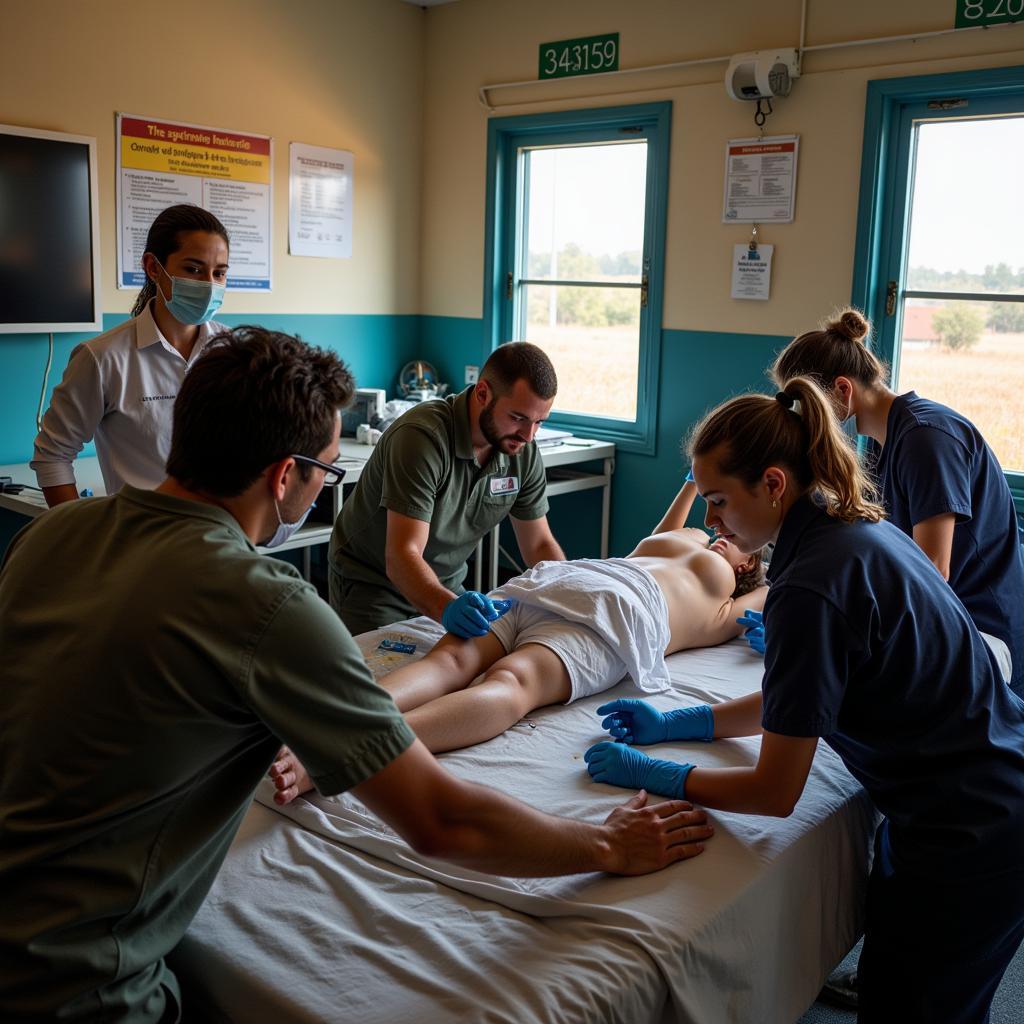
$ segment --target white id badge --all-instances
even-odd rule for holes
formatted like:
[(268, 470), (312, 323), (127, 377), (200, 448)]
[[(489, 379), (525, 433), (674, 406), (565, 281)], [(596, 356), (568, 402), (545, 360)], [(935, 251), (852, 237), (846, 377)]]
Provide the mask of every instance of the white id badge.
[(517, 493), (519, 489), (519, 484), (518, 477), (514, 476), (508, 477), (492, 477), (489, 482), (490, 490), (490, 495), (500, 495)]

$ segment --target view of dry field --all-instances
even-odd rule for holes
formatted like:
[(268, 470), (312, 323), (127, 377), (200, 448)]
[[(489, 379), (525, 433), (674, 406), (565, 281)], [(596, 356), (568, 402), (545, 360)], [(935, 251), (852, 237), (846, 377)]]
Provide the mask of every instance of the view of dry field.
[(636, 415), (636, 401), (639, 354), (639, 337), (636, 325), (596, 327), (558, 325), (554, 327), (533, 323), (526, 339), (536, 344), (546, 352), (554, 365), (558, 378), (557, 410), (565, 412), (584, 412), (590, 415), (635, 421)]
[(998, 333), (986, 331), (976, 346), (967, 350), (952, 351), (937, 345), (903, 346), (897, 391), (914, 390), (923, 397), (948, 405), (975, 423), (994, 452), (1004, 470), (1024, 472), (1024, 334)]

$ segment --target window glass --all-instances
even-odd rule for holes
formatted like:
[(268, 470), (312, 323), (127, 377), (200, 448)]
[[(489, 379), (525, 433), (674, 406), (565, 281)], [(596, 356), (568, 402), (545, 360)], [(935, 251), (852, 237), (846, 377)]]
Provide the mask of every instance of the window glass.
[(518, 339), (534, 342), (550, 355), (560, 379), (554, 411), (634, 422), (637, 416), (647, 159), (647, 141), (525, 148), (519, 152), (523, 165), (523, 224), (517, 274), (515, 320)]
[(907, 267), (898, 354), (897, 390), (911, 390), (956, 409), (976, 424), (1006, 471), (1024, 471), (1024, 302), (1013, 301), (1011, 296), (1024, 295), (1024, 252), (1015, 227), (1024, 223), (1024, 191), (1009, 184), (1024, 161), (1024, 116), (968, 120), (947, 119), (918, 125), (914, 161)]

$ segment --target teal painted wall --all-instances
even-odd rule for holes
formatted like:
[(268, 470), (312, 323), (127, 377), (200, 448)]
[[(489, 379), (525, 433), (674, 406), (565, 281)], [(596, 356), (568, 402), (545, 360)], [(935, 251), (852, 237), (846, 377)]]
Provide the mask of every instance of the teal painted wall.
[[(420, 318), (414, 315), (239, 315), (223, 315), (217, 319), (231, 327), (253, 322), (267, 328), (295, 334), (312, 344), (335, 351), (346, 361), (360, 385), (386, 387), (390, 395), (395, 391), (398, 372), (405, 363), (419, 355)], [(27, 463), (31, 457), (36, 430), (35, 420), (47, 350), (46, 335), (0, 335), (0, 464)], [(45, 410), (54, 386), (59, 383), (73, 347), (94, 334), (55, 334), (55, 354), (49, 378)], [(21, 516), (0, 508), (0, 556), (12, 537), (27, 521)], [(127, 320), (127, 314), (105, 314), (105, 331)], [(95, 454), (91, 443), (83, 451), (83, 455)], [(28, 472), (22, 482), (35, 482)]]
[[(751, 389), (769, 390), (764, 371), (788, 337), (663, 329), (657, 421), (657, 447), (654, 456), (626, 453), (618, 455), (612, 490), (610, 554), (621, 557), (653, 528), (681, 484), (684, 467), (679, 441), (707, 409), (730, 396)], [(249, 322), (300, 335), (305, 341), (337, 351), (351, 367), (360, 384), (385, 387), (394, 395), (398, 370), (410, 359), (420, 357), (432, 362), (453, 391), (463, 388), (465, 364), (482, 365), (487, 355), (482, 319), (429, 316), (230, 315), (219, 318), (231, 326)], [(14, 336), (0, 340), (0, 377), (3, 381), (3, 402), (0, 408), (0, 463), (27, 462), (31, 456), (38, 391), (45, 362), (45, 341), (38, 336)], [(599, 551), (600, 495), (595, 491), (562, 496), (552, 501), (551, 522), (569, 557), (594, 557)], [(72, 347), (89, 335), (58, 335), (50, 388), (60, 379)], [(0, 511), (0, 552), (22, 518)], [(106, 315), (103, 324), (108, 329), (126, 319), (124, 315)], [(509, 534), (502, 542), (515, 556), (515, 541)]]
[[(663, 330), (657, 417), (657, 446), (654, 456), (622, 452), (617, 458), (612, 492), (610, 555), (622, 556), (653, 529), (681, 485), (685, 469), (679, 441), (709, 408), (732, 396), (748, 390), (770, 390), (764, 372), (790, 337), (676, 330)], [(481, 365), (487, 356), (483, 319), (423, 316), (420, 327), (420, 352), (455, 389), (462, 386), (465, 363)], [(555, 533), (570, 557), (596, 556), (599, 544), (600, 499), (597, 493), (582, 492), (554, 499), (550, 517)], [(696, 514), (690, 519), (693, 526), (700, 522)]]
[[(417, 355), (420, 318), (414, 315), (238, 315), (221, 315), (218, 320), (232, 327), (247, 323), (255, 323), (270, 329), (297, 334), (309, 343), (336, 351), (348, 363), (360, 385), (386, 387), (390, 393), (394, 390), (398, 372), (405, 363)], [(0, 464), (27, 462), (31, 457), (36, 430), (35, 419), (47, 348), (45, 335), (0, 335), (0, 378), (2, 385), (0, 408)], [(55, 351), (44, 410), (54, 386), (59, 383), (73, 347), (95, 334), (55, 334)], [(109, 330), (128, 319), (127, 314), (104, 314), (104, 330)], [(91, 443), (82, 454), (95, 454)]]

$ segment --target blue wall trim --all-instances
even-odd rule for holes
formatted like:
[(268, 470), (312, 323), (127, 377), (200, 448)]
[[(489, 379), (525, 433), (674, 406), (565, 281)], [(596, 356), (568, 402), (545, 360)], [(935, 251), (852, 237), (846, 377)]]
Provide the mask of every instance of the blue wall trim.
[[(682, 483), (686, 462), (679, 449), (682, 438), (707, 410), (731, 396), (749, 390), (771, 391), (765, 372), (791, 337), (662, 329), (660, 333), (660, 377), (657, 383), (657, 432), (653, 454), (618, 452), (612, 490), (610, 554), (624, 556), (653, 529)], [(480, 365), (490, 348), (482, 318), (422, 317), (420, 354), (434, 364), (451, 387), (462, 387), (465, 363)], [(550, 518), (555, 533), (570, 557), (594, 557), (598, 554), (600, 503), (598, 491), (563, 496), (552, 502)], [(703, 512), (697, 508), (690, 525), (698, 525)], [(723, 367), (728, 366), (728, 377), (723, 377)]]
[[(348, 364), (360, 385), (386, 387), (390, 396), (395, 390), (398, 372), (404, 364), (418, 355), (420, 317), (413, 315), (304, 315), (282, 314), (260, 315), (219, 315), (218, 320), (232, 327), (248, 323), (255, 323), (270, 329), (297, 334), (309, 343), (336, 351)], [(37, 334), (0, 336), (0, 378), (3, 382), (0, 410), (0, 464), (27, 462), (31, 457), (36, 430), (35, 419), (47, 351), (46, 336)], [(96, 333), (55, 334), (55, 350), (44, 409), (48, 406), (53, 387), (60, 381), (73, 348)], [(104, 331), (128, 320), (127, 314), (104, 314)], [(91, 443), (83, 451), (84, 456), (95, 454)]]
[[(681, 485), (686, 463), (680, 451), (681, 439), (706, 411), (726, 398), (747, 390), (771, 391), (764, 372), (789, 337), (676, 330), (660, 331), (660, 377), (657, 383), (658, 430), (652, 455), (620, 451), (613, 480), (610, 554), (626, 555), (655, 525)], [(220, 318), (231, 326), (251, 322), (301, 335), (308, 342), (335, 350), (348, 362), (361, 385), (385, 387), (394, 395), (397, 372), (406, 361), (419, 356), (432, 362), (453, 391), (463, 388), (465, 364), (481, 366), (489, 352), (482, 319), (438, 316), (391, 316), (239, 315)], [(45, 343), (36, 336), (11, 336), (0, 342), (0, 373), (4, 380), (4, 406), (1, 411), (3, 462), (27, 461), (31, 454), (38, 389), (45, 360)], [(552, 502), (551, 523), (570, 557), (598, 555), (600, 499), (596, 491), (569, 495)], [(59, 336), (51, 379), (58, 382), (72, 347), (89, 335)], [(0, 516), (0, 552), (22, 518), (4, 512)], [(125, 319), (124, 315), (104, 317), (106, 329)], [(703, 513), (698, 506), (690, 523), (697, 526)]]

